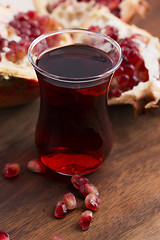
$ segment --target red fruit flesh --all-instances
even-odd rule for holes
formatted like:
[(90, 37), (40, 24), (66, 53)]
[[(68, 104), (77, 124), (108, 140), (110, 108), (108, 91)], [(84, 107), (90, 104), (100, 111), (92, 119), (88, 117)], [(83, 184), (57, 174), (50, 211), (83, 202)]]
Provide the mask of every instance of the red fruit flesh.
[(10, 238), (8, 234), (2, 231), (0, 231), (0, 240), (10, 240)]
[(95, 194), (91, 193), (87, 195), (85, 199), (85, 203), (86, 207), (94, 211), (96, 211), (100, 208), (101, 202), (99, 198)]
[(41, 161), (37, 159), (33, 160), (32, 160), (27, 163), (27, 166), (28, 170), (32, 171), (30, 172), (39, 173), (45, 173), (46, 172), (46, 168), (45, 165), (43, 165)]
[(64, 202), (68, 210), (72, 210), (76, 208), (77, 206), (77, 204), (75, 196), (70, 192), (66, 194), (63, 196), (63, 204)]
[(61, 201), (59, 201), (56, 206), (54, 215), (55, 215), (56, 218), (64, 218), (66, 216), (67, 212), (67, 208), (65, 204)]
[(99, 196), (99, 193), (97, 187), (95, 185), (87, 183), (88, 184), (81, 185), (79, 189), (80, 191), (83, 195), (84, 196), (86, 197), (88, 194), (93, 193), (97, 196)]
[(20, 169), (19, 164), (15, 163), (9, 163), (7, 164), (6, 164), (4, 168), (3, 173), (6, 178), (12, 178), (18, 175), (20, 171)]
[(86, 178), (80, 175), (76, 174), (77, 175), (73, 175), (71, 179), (72, 184), (78, 189), (79, 189), (81, 185), (85, 185), (83, 184), (89, 183), (89, 180)]
[(80, 217), (79, 222), (80, 227), (81, 225), (82, 230), (88, 230), (90, 226), (91, 221), (93, 216), (93, 213), (91, 211), (87, 210), (83, 212)]

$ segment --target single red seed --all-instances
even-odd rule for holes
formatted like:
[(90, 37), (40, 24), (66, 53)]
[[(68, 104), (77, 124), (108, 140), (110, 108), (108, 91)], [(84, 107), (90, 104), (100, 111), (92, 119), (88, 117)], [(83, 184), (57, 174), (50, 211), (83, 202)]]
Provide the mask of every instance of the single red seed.
[(17, 59), (18, 60), (23, 59), (26, 55), (26, 48), (23, 46), (18, 45), (18, 46), (15, 47), (15, 52)]
[(81, 225), (82, 230), (88, 230), (90, 226), (90, 225), (93, 215), (92, 211), (87, 210), (83, 212), (80, 217), (79, 222), (80, 227)]
[(17, 42), (13, 40), (11, 41), (9, 41), (8, 46), (11, 50), (14, 50), (17, 45)]
[(29, 18), (33, 19), (37, 17), (37, 13), (34, 11), (30, 10), (26, 13)]
[(125, 74), (124, 74), (120, 76), (119, 76), (117, 80), (117, 82), (123, 89), (123, 87), (127, 87), (129, 82), (129, 76)]
[(4, 49), (3, 48), (8, 46), (8, 40), (4, 38), (0, 38), (0, 50)]
[(66, 193), (63, 197), (63, 204), (64, 202), (68, 210), (72, 210), (76, 208), (77, 206), (77, 202), (75, 196), (70, 192), (68, 193)]
[(2, 231), (0, 231), (0, 240), (10, 240), (9, 234), (6, 233)]
[(18, 175), (20, 171), (20, 169), (19, 164), (15, 163), (9, 163), (7, 164), (6, 164), (4, 168), (3, 173), (6, 178), (12, 178)]
[(93, 193), (98, 196), (99, 196), (99, 193), (97, 187), (95, 185), (87, 183), (88, 184), (81, 185), (79, 189), (80, 191), (83, 195), (84, 196), (86, 197), (88, 194)]
[(61, 201), (59, 201), (56, 206), (54, 215), (55, 215), (56, 218), (64, 218), (66, 216), (67, 212), (67, 208), (65, 204), (66, 203), (64, 203)]
[(76, 174), (72, 176), (71, 181), (74, 186), (78, 189), (79, 189), (81, 185), (83, 185), (90, 182), (89, 181), (87, 178), (86, 178), (80, 175)]
[(55, 236), (51, 239), (54, 240), (65, 240), (61, 237), (59, 236)]
[(43, 164), (40, 160), (36, 159), (32, 160), (30, 160), (27, 164), (28, 171), (29, 169), (31, 172), (38, 173), (45, 173), (46, 171), (46, 166), (44, 165)]
[(9, 51), (5, 53), (7, 54), (5, 55), (8, 60), (14, 63), (18, 60), (17, 59), (15, 52), (12, 50)]
[(91, 193), (87, 195), (85, 199), (85, 203), (86, 207), (94, 211), (96, 211), (100, 208), (101, 202), (100, 198), (97, 197), (99, 196), (94, 195), (96, 194)]
[(2, 60), (2, 56), (0, 54), (0, 63)]
[(122, 93), (122, 90), (121, 90), (117, 88), (113, 88), (115, 89), (110, 89), (109, 93), (109, 97), (120, 97)]
[(89, 30), (93, 31), (100, 32), (100, 30), (99, 26), (91, 26), (90, 25)]

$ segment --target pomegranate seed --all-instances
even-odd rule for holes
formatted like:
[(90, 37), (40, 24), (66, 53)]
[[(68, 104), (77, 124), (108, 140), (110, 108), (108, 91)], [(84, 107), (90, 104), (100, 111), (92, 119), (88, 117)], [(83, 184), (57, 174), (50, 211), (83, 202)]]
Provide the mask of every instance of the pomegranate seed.
[(77, 206), (77, 204), (75, 196), (70, 192), (66, 194), (63, 196), (63, 201), (65, 204), (67, 208), (67, 209), (72, 210), (76, 208)]
[(8, 47), (12, 50), (14, 50), (17, 45), (17, 42), (13, 40), (8, 43)]
[(17, 29), (20, 29), (21, 27), (21, 23), (17, 20), (13, 19), (15, 20), (12, 20), (9, 24), (13, 27)]
[(88, 230), (90, 226), (90, 225), (93, 215), (92, 211), (87, 210), (83, 212), (80, 217), (79, 222), (80, 227), (81, 225), (82, 230)]
[(87, 178), (86, 178), (80, 175), (76, 174), (72, 176), (71, 181), (74, 186), (78, 189), (79, 189), (81, 185), (83, 185), (90, 182), (89, 181)]
[(4, 168), (3, 173), (6, 178), (11, 178), (17, 176), (19, 174), (20, 170), (19, 164), (15, 163), (9, 163), (7, 164), (6, 164)]
[(27, 164), (28, 171), (29, 169), (31, 172), (38, 173), (45, 173), (46, 171), (46, 166), (44, 165), (43, 164), (40, 160), (36, 159), (34, 160), (30, 160)]
[(105, 34), (107, 35), (115, 40), (119, 39), (118, 38), (118, 29), (114, 27), (108, 25), (108, 26), (105, 27)]
[(0, 231), (0, 240), (10, 240), (10, 238), (8, 234), (2, 231)]
[(88, 194), (93, 193), (98, 196), (99, 196), (99, 193), (97, 187), (95, 185), (87, 183), (88, 184), (82, 185), (81, 185), (79, 189), (80, 191), (83, 195), (84, 196), (86, 197)]
[(20, 22), (24, 21), (28, 21), (29, 19), (28, 15), (26, 13), (20, 12), (16, 15), (15, 15), (14, 19), (15, 17), (15, 19), (20, 21)]
[(129, 80), (129, 87), (132, 88), (137, 85), (138, 85), (139, 81), (137, 77), (135, 76), (131, 76)]
[(8, 46), (8, 40), (4, 38), (0, 38), (0, 50), (3, 50), (3, 48)]
[(127, 87), (129, 82), (129, 76), (125, 74), (121, 75), (117, 80), (118, 84), (123, 87)]
[(33, 27), (37, 28), (39, 25), (38, 21), (33, 19), (30, 19), (29, 22), (31, 26), (32, 27)]
[(54, 215), (55, 215), (56, 218), (64, 218), (66, 216), (67, 212), (67, 208), (65, 204), (66, 203), (64, 203), (61, 201), (59, 201), (56, 206)]
[(93, 31), (100, 32), (100, 28), (97, 26), (90, 26), (89, 30)]
[(120, 89), (116, 88), (112, 89), (110, 89), (109, 93), (109, 97), (120, 97), (122, 93), (122, 91)]
[(6, 58), (10, 61), (14, 63), (18, 60), (17, 59), (14, 51), (12, 50), (8, 51), (6, 54)]
[(124, 66), (124, 70), (125, 74), (130, 76), (134, 75), (135, 67), (131, 64), (126, 65)]
[(38, 28), (32, 28), (31, 35), (32, 36), (36, 38), (36, 37), (40, 36), (41, 32)]
[(31, 26), (28, 22), (24, 21), (21, 22), (21, 27), (30, 29), (31, 27)]
[(32, 19), (36, 18), (37, 17), (37, 13), (34, 11), (30, 10), (27, 12), (27, 16)]
[(23, 46), (19, 46), (21, 45), (15, 47), (15, 53), (18, 61), (18, 59), (23, 59), (26, 55), (26, 48)]
[(30, 29), (26, 28), (22, 28), (21, 30), (21, 34), (22, 33), (28, 36), (32, 36), (30, 35), (32, 34)]
[(101, 202), (99, 198), (95, 194), (91, 193), (87, 195), (85, 199), (85, 203), (86, 207), (94, 211), (97, 211), (100, 207)]
[(124, 73), (124, 67), (121, 65), (117, 70), (115, 73), (115, 76), (119, 76)]
[(55, 236), (51, 239), (54, 240), (65, 240), (61, 237), (59, 236)]
[(0, 63), (2, 60), (2, 56), (0, 54)]

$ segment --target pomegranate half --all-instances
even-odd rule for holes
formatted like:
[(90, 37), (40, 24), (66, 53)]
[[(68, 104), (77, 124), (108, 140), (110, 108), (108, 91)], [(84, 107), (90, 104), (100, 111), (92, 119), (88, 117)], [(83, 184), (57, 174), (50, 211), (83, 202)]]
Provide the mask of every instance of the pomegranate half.
[(17, 105), (27, 103), (31, 101), (39, 96), (39, 88), (37, 78), (35, 74), (34, 70), (28, 60), (27, 51), (30, 44), (33, 40), (41, 34), (59, 28), (59, 24), (52, 18), (48, 16), (40, 16), (34, 11), (23, 12), (16, 9), (12, 7), (7, 7), (0, 5), (0, 30), (1, 28), (0, 37), (0, 107), (14, 106)]

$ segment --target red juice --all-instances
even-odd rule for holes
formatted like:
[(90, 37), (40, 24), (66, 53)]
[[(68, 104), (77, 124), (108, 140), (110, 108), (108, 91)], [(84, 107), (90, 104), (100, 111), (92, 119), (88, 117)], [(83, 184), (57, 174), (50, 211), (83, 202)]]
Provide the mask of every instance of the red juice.
[[(102, 162), (108, 155), (111, 149), (113, 141), (111, 128), (107, 112), (107, 99), (106, 95), (108, 90), (110, 77), (96, 81), (90, 81), (88, 84), (88, 79), (104, 73), (113, 67), (112, 62), (106, 53), (96, 48), (85, 45), (75, 44), (49, 51), (41, 55), (36, 62), (37, 66), (46, 72), (56, 75), (51, 77), (36, 71), (39, 82), (41, 94), (41, 101), (39, 117), (36, 130), (36, 143), (42, 162), (54, 171), (65, 174), (72, 175), (76, 173), (81, 174), (86, 174), (94, 171), (100, 167)], [(63, 81), (57, 81), (58, 76), (65, 79), (69, 79), (69, 83), (63, 84)]]

